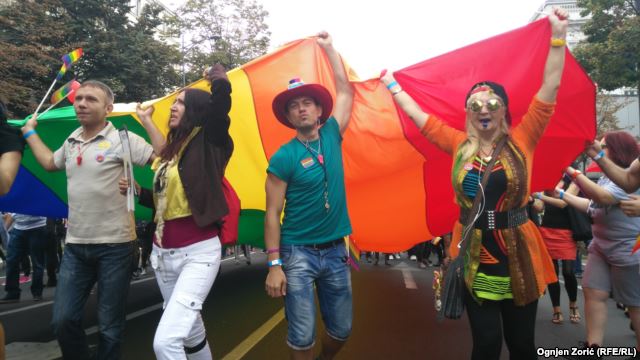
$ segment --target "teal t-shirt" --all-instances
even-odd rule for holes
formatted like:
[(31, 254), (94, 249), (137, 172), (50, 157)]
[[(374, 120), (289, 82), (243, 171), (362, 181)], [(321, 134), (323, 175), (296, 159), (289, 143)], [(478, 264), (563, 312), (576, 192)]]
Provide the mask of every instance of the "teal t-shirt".
[[(284, 218), (281, 230), (281, 243), (297, 245), (324, 243), (351, 234), (352, 230), (347, 210), (341, 145), (342, 139), (336, 119), (332, 115), (319, 131), (320, 136), (319, 140), (309, 142), (309, 146), (312, 150), (308, 149), (296, 138), (283, 145), (271, 158), (267, 171), (273, 174), (287, 183), (287, 190), (285, 196)], [(324, 186), (325, 172), (318, 160), (318, 156), (315, 152), (319, 147), (324, 161), (328, 183), (328, 193), (329, 211), (325, 207)]]

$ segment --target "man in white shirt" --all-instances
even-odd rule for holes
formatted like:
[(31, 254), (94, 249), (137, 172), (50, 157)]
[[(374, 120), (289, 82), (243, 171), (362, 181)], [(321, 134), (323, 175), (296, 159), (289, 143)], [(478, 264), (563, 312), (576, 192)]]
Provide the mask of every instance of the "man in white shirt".
[[(118, 180), (124, 176), (123, 147), (117, 130), (106, 118), (113, 108), (113, 94), (110, 88), (99, 81), (85, 81), (76, 92), (74, 109), (81, 126), (69, 136), (54, 154), (35, 133), (36, 119), (30, 119), (22, 129), (24, 137), (31, 148), (38, 162), (48, 171), (66, 170), (69, 213), (65, 250), (61, 264), (55, 298), (52, 324), (65, 359), (89, 359), (89, 350), (82, 324), (82, 317), (85, 305), (93, 285), (97, 282), (99, 342), (98, 347), (98, 359), (119, 359), (125, 321), (125, 309), (130, 279), (137, 261), (137, 251), (134, 218), (126, 209), (126, 198), (119, 195)], [(129, 133), (132, 162), (141, 167), (154, 159), (152, 147), (136, 134)]]

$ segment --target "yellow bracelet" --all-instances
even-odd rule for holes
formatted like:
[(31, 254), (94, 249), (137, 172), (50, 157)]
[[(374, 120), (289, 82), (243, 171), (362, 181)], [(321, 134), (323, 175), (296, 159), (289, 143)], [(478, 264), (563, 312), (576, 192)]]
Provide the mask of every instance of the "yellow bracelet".
[(563, 38), (551, 38), (550, 45), (553, 47), (562, 47), (566, 46), (566, 40)]

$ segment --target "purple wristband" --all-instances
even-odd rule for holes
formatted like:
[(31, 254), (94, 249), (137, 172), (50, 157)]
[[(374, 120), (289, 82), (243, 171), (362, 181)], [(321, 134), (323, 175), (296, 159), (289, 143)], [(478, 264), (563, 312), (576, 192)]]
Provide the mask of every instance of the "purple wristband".
[(279, 248), (274, 248), (270, 249), (267, 249), (267, 254), (270, 254), (279, 253)]

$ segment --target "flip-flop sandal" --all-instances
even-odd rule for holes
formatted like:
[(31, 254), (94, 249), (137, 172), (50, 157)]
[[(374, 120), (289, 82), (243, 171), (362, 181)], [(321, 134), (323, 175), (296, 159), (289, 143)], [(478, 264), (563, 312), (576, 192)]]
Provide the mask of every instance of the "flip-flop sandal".
[(554, 312), (552, 318), (552, 322), (555, 324), (562, 324), (563, 320), (563, 317), (561, 312)]
[(576, 306), (574, 307), (570, 307), (570, 321), (575, 324), (581, 323), (580, 322), (582, 318), (578, 310), (580, 309)]

